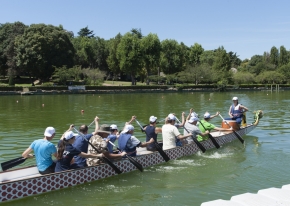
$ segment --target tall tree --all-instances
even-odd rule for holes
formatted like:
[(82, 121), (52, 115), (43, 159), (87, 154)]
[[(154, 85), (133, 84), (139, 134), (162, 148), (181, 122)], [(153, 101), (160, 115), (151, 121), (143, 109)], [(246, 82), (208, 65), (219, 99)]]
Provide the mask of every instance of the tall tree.
[(233, 68), (237, 68), (239, 65), (240, 67), (241, 61), (242, 63), (241, 59), (239, 59), (237, 54), (231, 51), (229, 52), (228, 53), (230, 60), (232, 69)]
[(87, 25), (85, 28), (81, 28), (79, 32), (78, 33), (79, 36), (84, 37), (93, 38), (94, 36), (93, 30), (90, 30)]
[(209, 50), (205, 51), (201, 54), (199, 60), (200, 58), (200, 63), (203, 64), (209, 64), (207, 65), (212, 66), (214, 62), (215, 58), (215, 54), (214, 50)]
[(280, 49), (279, 62), (279, 66), (281, 66), (285, 65), (289, 63), (289, 58), (286, 48), (283, 46), (281, 46)]
[(143, 36), (140, 27), (139, 29), (135, 28), (133, 28), (132, 30), (131, 28), (131, 33), (135, 35), (138, 35), (136, 36), (140, 39), (142, 39)]
[(231, 65), (230, 59), (226, 51), (223, 47), (219, 47), (215, 52), (215, 60), (213, 66), (213, 70), (217, 71), (216, 72), (217, 81), (221, 81), (224, 83), (222, 84), (227, 84), (229, 82), (232, 75), (231, 71), (230, 73)]
[(20, 22), (14, 22), (16, 23), (12, 23), (0, 24), (0, 74), (5, 75), (6, 75), (8, 67), (14, 70), (14, 74), (15, 74), (17, 66), (16, 67), (15, 55), (16, 57), (15, 50), (15, 40), (17, 36), (21, 36), (24, 32), (24, 31), (27, 26)]
[(29, 28), (25, 29), (24, 35), (16, 37), (15, 45), (17, 65), (22, 68), (31, 75), (32, 75), (41, 79), (47, 79), (51, 76), (54, 71), (54, 67), (61, 67), (65, 65), (70, 68), (73, 64), (74, 49), (69, 36), (67, 32), (59, 27), (51, 26), (53, 25), (37, 24), (32, 24)]
[(200, 44), (196, 43), (194, 45), (189, 48), (189, 64), (193, 65), (194, 66), (199, 65), (200, 63), (200, 57), (204, 51), (204, 50)]
[(75, 64), (83, 66), (81, 67), (83, 68), (96, 68), (96, 51), (93, 47), (95, 43), (96, 39), (94, 38), (82, 37), (80, 36), (73, 39), (72, 40), (73, 45), (76, 52), (75, 55)]
[(181, 71), (182, 69), (182, 62), (180, 54), (181, 54), (181, 48), (177, 41), (175, 40), (169, 40), (167, 39), (161, 42), (161, 48), (160, 62), (160, 66), (162, 70), (165, 74), (173, 74)]
[(148, 76), (149, 76), (151, 72), (156, 72), (159, 65), (160, 54), (161, 50), (161, 44), (157, 34), (153, 34), (151, 33), (141, 39), (141, 49), (143, 53), (144, 67), (145, 65), (147, 80), (147, 84), (148, 86), (149, 82)]
[(278, 50), (274, 45), (271, 49), (270, 54), (270, 63), (276, 66), (278, 66), (279, 58), (279, 52)]
[(136, 85), (136, 83), (135, 79), (136, 75), (142, 68), (143, 58), (142, 60), (141, 42), (137, 35), (127, 32), (122, 38), (118, 46), (117, 51), (117, 57), (120, 62), (120, 69), (125, 73), (131, 75), (132, 85)]
[(96, 63), (97, 66), (95, 66), (101, 70), (101, 71), (105, 71), (105, 72), (109, 71), (108, 66), (106, 59), (108, 58), (109, 54), (108, 42), (104, 39), (99, 37), (95, 37), (93, 43), (93, 47), (95, 55)]
[(120, 62), (117, 57), (117, 49), (122, 37), (123, 36), (119, 33), (113, 38), (109, 40), (109, 55), (107, 59), (108, 69), (114, 73), (114, 77), (121, 72), (120, 67)]

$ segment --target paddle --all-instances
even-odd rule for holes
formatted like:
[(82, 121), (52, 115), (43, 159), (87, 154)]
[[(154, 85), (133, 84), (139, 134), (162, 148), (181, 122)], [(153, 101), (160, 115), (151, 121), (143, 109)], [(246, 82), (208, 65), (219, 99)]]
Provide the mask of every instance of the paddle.
[[(233, 131), (236, 136), (240, 141), (243, 145), (244, 144), (244, 140), (234, 129)], [(219, 114), (219, 115), (226, 124), (232, 129), (232, 125), (231, 127), (228, 122)]]
[[(210, 133), (208, 133), (209, 137), (214, 145), (215, 145), (215, 146), (218, 150), (220, 147), (220, 146), (214, 138)], [(202, 123), (201, 121), (198, 122), (201, 124), (205, 131), (206, 131), (206, 129)]]
[(1, 163), (1, 167), (3, 171), (5, 171), (22, 163), (25, 162), (26, 158), (27, 159), (29, 158), (19, 157), (14, 159)]
[[(167, 155), (158, 143), (154, 141), (154, 142), (156, 149), (165, 161), (166, 162), (170, 160), (169, 156)], [(135, 119), (136, 123), (140, 126), (141, 130), (144, 131), (147, 136), (148, 136), (145, 130), (143, 129), (141, 125), (137, 119)]]
[[(108, 158), (103, 155), (102, 159), (109, 165), (112, 167), (117, 174), (121, 174), (122, 172), (119, 168), (112, 163)], [(92, 147), (94, 149), (99, 153), (101, 153), (95, 146), (84, 137), (84, 135), (77, 130), (73, 127), (73, 128), (84, 140), (88, 142), (88, 145), (89, 143)]]
[[(126, 153), (125, 157), (127, 157), (130, 162), (137, 168), (142, 172), (143, 172), (143, 166), (138, 162), (128, 155)], [(110, 144), (116, 147), (116, 145), (110, 141), (109, 142)], [(116, 148), (121, 152), (122, 152), (118, 147)]]
[[(200, 150), (204, 153), (206, 150), (202, 144), (195, 138), (192, 136), (194, 135), (191, 136), (196, 145), (198, 146)], [(184, 129), (189, 133), (190, 133), (187, 129), (183, 126)], [(178, 122), (181, 123), (177, 117), (175, 117)]]

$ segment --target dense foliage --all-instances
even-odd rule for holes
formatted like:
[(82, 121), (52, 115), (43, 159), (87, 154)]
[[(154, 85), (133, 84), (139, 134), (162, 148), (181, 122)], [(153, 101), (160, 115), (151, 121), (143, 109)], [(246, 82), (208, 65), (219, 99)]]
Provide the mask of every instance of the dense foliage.
[(150, 33), (144, 37), (140, 29), (135, 28), (123, 35), (119, 34), (108, 40), (97, 36), (87, 27), (81, 28), (77, 36), (60, 26), (40, 24), (25, 25), (20, 22), (0, 24), (0, 75), (9, 78), (9, 84), (13, 85), (13, 77), (24, 75), (42, 81), (52, 80), (56, 83), (63, 85), (71, 81), (83, 84), (99, 85), (105, 79), (114, 79), (131, 80), (134, 86), (137, 80), (148, 83), (153, 82), (165, 84), (183, 83), (196, 84), (211, 84), (222, 86), (229, 84), (243, 84), (260, 83), (264, 84), (289, 83), (290, 75), (290, 53), (283, 45), (278, 48), (274, 46), (262, 54), (257, 54), (248, 59), (241, 60), (235, 52), (231, 51), (227, 52), (222, 46), (211, 50), (206, 50), (198, 43), (188, 46), (173, 39), (167, 39), (160, 41), (158, 35)]

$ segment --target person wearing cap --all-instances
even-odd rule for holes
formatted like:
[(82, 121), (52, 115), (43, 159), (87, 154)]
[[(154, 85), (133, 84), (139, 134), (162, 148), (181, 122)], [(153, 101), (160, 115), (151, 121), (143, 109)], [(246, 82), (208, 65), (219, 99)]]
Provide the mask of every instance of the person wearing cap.
[(113, 153), (113, 145), (108, 142), (110, 142), (114, 143), (118, 138), (119, 136), (118, 129), (117, 125), (113, 124), (110, 127), (110, 133), (106, 139), (104, 140), (107, 142), (107, 146), (109, 153)]
[(41, 139), (33, 141), (31, 145), (23, 152), (22, 157), (26, 158), (33, 157), (30, 154), (33, 150), (35, 155), (38, 171), (39, 169), (39, 173), (44, 175), (45, 174), (53, 173), (55, 168), (55, 163), (52, 159), (52, 155), (56, 156), (57, 155), (55, 145), (50, 142), (53, 138), (55, 135), (55, 129), (52, 127), (47, 127), (45, 130), (43, 139)]
[(196, 126), (198, 121), (199, 121), (199, 118), (194, 115), (192, 116), (191, 116), (189, 120), (186, 120), (185, 126), (183, 127), (187, 129), (184, 129), (184, 135), (188, 135), (190, 133), (188, 133), (189, 131), (192, 135), (191, 137), (187, 137), (186, 139), (188, 144), (192, 144), (193, 142), (193, 138), (197, 138), (197, 135), (200, 135), (204, 137), (209, 133), (209, 131), (205, 131), (204, 133), (200, 131), (200, 129)]
[[(146, 135), (146, 141), (150, 141), (151, 138), (153, 138), (156, 143), (157, 141), (157, 137), (158, 133), (162, 133), (162, 129), (158, 127), (156, 127), (156, 123), (157, 117), (153, 116), (150, 116), (149, 121), (149, 125), (144, 128)], [(152, 143), (145, 147), (149, 151), (156, 151), (156, 147), (154, 143)]]
[(55, 172), (58, 172), (72, 169), (79, 168), (77, 164), (76, 163), (72, 164), (71, 164), (74, 157), (75, 156), (79, 156), (83, 158), (101, 158), (103, 154), (88, 154), (81, 151), (73, 146), (74, 141), (75, 143), (75, 137), (78, 136), (71, 131), (69, 131), (64, 134), (64, 138), (59, 142), (58, 147), (57, 156), (57, 160), (55, 170)]
[[(95, 131), (91, 133), (88, 133), (88, 126), (86, 125), (81, 125), (79, 128), (79, 132), (83, 134), (84, 135), (77, 135), (73, 144), (74, 147), (82, 152), (87, 153), (88, 151), (88, 142), (90, 140), (92, 136), (97, 134), (97, 131), (99, 127), (99, 118), (96, 116), (94, 120), (95, 120)], [(74, 161), (77, 165), (79, 167), (86, 167), (87, 165), (86, 160), (87, 159), (80, 156), (75, 156)], [(72, 128), (69, 129), (69, 130), (70, 131)], [(85, 140), (89, 140), (87, 141)]]
[(191, 136), (193, 134), (189, 133), (188, 135), (181, 135), (176, 126), (174, 126), (175, 124), (176, 117), (172, 114), (167, 115), (166, 124), (162, 126), (162, 130), (163, 146), (163, 150), (174, 148), (177, 146), (176, 143), (176, 138), (180, 140), (184, 139)]
[[(206, 112), (204, 115), (204, 119), (200, 121), (200, 124), (198, 126), (201, 132), (204, 133), (208, 130), (210, 132), (211, 130), (224, 131), (232, 131), (232, 128), (228, 129), (217, 127), (213, 124), (209, 123), (210, 119), (212, 118), (210, 114), (211, 113)], [(197, 140), (200, 141), (204, 141), (208, 139), (208, 134), (207, 134), (203, 136), (201, 135), (197, 135)]]
[(244, 112), (248, 111), (248, 108), (240, 104), (239, 105), (238, 98), (239, 97), (233, 97), (233, 104), (230, 106), (229, 111), (228, 113), (230, 117), (229, 118), (225, 118), (225, 120), (234, 120), (240, 125), (242, 121), (243, 115)]
[[(125, 127), (124, 128), (119, 137), (118, 142), (119, 149), (122, 151), (124, 151), (130, 156), (136, 156), (137, 151), (136, 150), (137, 147), (145, 147), (154, 142), (154, 139), (152, 138), (148, 141), (143, 143), (134, 136), (133, 135), (134, 131), (134, 127), (130, 124), (126, 123)], [(132, 115), (131, 123), (133, 118), (134, 119), (137, 117), (133, 116)]]

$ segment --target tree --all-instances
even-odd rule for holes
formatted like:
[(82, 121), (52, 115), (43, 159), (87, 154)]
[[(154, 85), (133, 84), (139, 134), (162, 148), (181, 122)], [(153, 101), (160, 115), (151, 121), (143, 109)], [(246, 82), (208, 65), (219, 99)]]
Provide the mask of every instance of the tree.
[(189, 64), (194, 66), (200, 64), (200, 57), (204, 51), (204, 50), (200, 44), (196, 43), (194, 45), (189, 48), (189, 56), (188, 58)]
[(278, 72), (276, 71), (265, 71), (263, 72), (256, 77), (258, 78), (256, 78), (258, 82), (263, 83), (276, 84), (281, 83), (286, 80), (284, 76)]
[(120, 69), (127, 74), (131, 74), (132, 85), (136, 85), (135, 78), (135, 77), (139, 70), (141, 70), (143, 61), (142, 57), (141, 44), (140, 40), (137, 35), (127, 32), (122, 38), (118, 46), (117, 51), (117, 57), (120, 63)]
[(70, 71), (66, 66), (61, 66), (63, 67), (55, 68), (54, 75), (58, 77), (58, 84), (62, 85), (66, 85), (67, 81), (68, 80), (69, 80), (71, 76), (71, 72)]
[(215, 52), (212, 50), (206, 50), (208, 51), (204, 51), (200, 56), (200, 63), (203, 64), (209, 64), (207, 65), (212, 66), (215, 60)]
[(229, 56), (226, 51), (223, 47), (219, 47), (215, 52), (215, 59), (214, 63), (212, 67), (215, 72), (216, 70), (217, 77), (216, 75), (216, 79), (217, 81), (221, 81), (225, 84), (227, 84), (229, 82), (232, 75), (231, 71), (230, 73), (231, 65), (231, 64)]
[(279, 66), (281, 66), (285, 65), (289, 63), (289, 58), (286, 48), (283, 46), (281, 46), (280, 49), (279, 62)]
[(235, 55), (237, 54), (231, 51), (228, 53), (230, 60), (232, 69), (233, 68), (237, 68), (242, 63), (241, 59), (239, 59), (237, 55)]
[(108, 44), (109, 55), (106, 60), (108, 65), (109, 70), (113, 72), (114, 73), (114, 77), (119, 73), (121, 72), (120, 67), (120, 62), (117, 57), (117, 49), (122, 37), (122, 36), (119, 32), (114, 38), (110, 39)]
[(284, 65), (280, 67), (279, 67), (277, 71), (283, 76), (285, 77), (285, 78), (288, 82), (289, 84), (290, 78), (290, 63), (289, 63), (285, 65)]
[(151, 33), (141, 39), (141, 49), (143, 53), (144, 67), (145, 65), (147, 80), (146, 82), (148, 86), (149, 85), (149, 81), (148, 76), (149, 76), (151, 72), (156, 72), (159, 62), (160, 57), (161, 47), (160, 41), (157, 35)]
[(92, 85), (98, 85), (102, 82), (103, 82), (105, 74), (104, 72), (99, 70), (100, 69), (88, 69), (88, 68), (83, 70), (83, 73), (86, 79), (87, 77), (88, 81), (89, 82), (94, 84)]
[(17, 66), (22, 68), (29, 74), (41, 79), (47, 79), (51, 76), (54, 71), (54, 67), (61, 67), (65, 65), (70, 68), (73, 65), (74, 49), (69, 36), (66, 31), (60, 28), (51, 25), (39, 24), (32, 24), (29, 28), (25, 29), (24, 34), (16, 38), (15, 45), (16, 54)]
[(235, 83), (240, 84), (249, 84), (255, 82), (255, 78), (254, 74), (253, 74), (249, 72), (238, 72), (234, 74), (233, 77)]
[(161, 42), (161, 44), (160, 67), (165, 74), (173, 74), (181, 71), (182, 69), (181, 49), (181, 48), (177, 41), (173, 40), (169, 40), (167, 39)]
[(0, 72), (3, 76), (6, 75), (8, 67), (14, 70), (18, 69), (17, 68), (15, 58), (16, 54), (15, 53), (15, 40), (17, 36), (21, 36), (24, 32), (24, 31), (27, 26), (20, 22), (14, 22), (16, 23), (12, 23), (0, 24)]
[(102, 71), (107, 71), (109, 70), (108, 65), (106, 59), (108, 58), (109, 54), (108, 42), (104, 39), (99, 37), (95, 37), (97, 38), (94, 38), (93, 45), (94, 55), (95, 53), (96, 66), (98, 68)]
[(97, 66), (96, 57), (96, 49), (95, 51), (94, 46), (96, 43), (96, 39), (94, 38), (82, 37), (80, 36), (73, 39), (72, 42), (74, 46), (75, 51), (76, 51), (74, 60), (75, 64), (83, 66), (81, 67), (83, 68), (94, 68)]
[(131, 33), (135, 35), (138, 35), (136, 36), (140, 39), (142, 39), (143, 36), (140, 27), (139, 29), (135, 28), (133, 28), (132, 30), (131, 28)]
[(94, 37), (93, 30), (89, 30), (87, 25), (85, 28), (81, 28), (79, 32), (78, 31), (78, 35), (81, 37), (85, 37), (92, 38)]
[(271, 49), (270, 54), (270, 63), (276, 66), (278, 66), (279, 58), (279, 54), (278, 50), (274, 45)]

